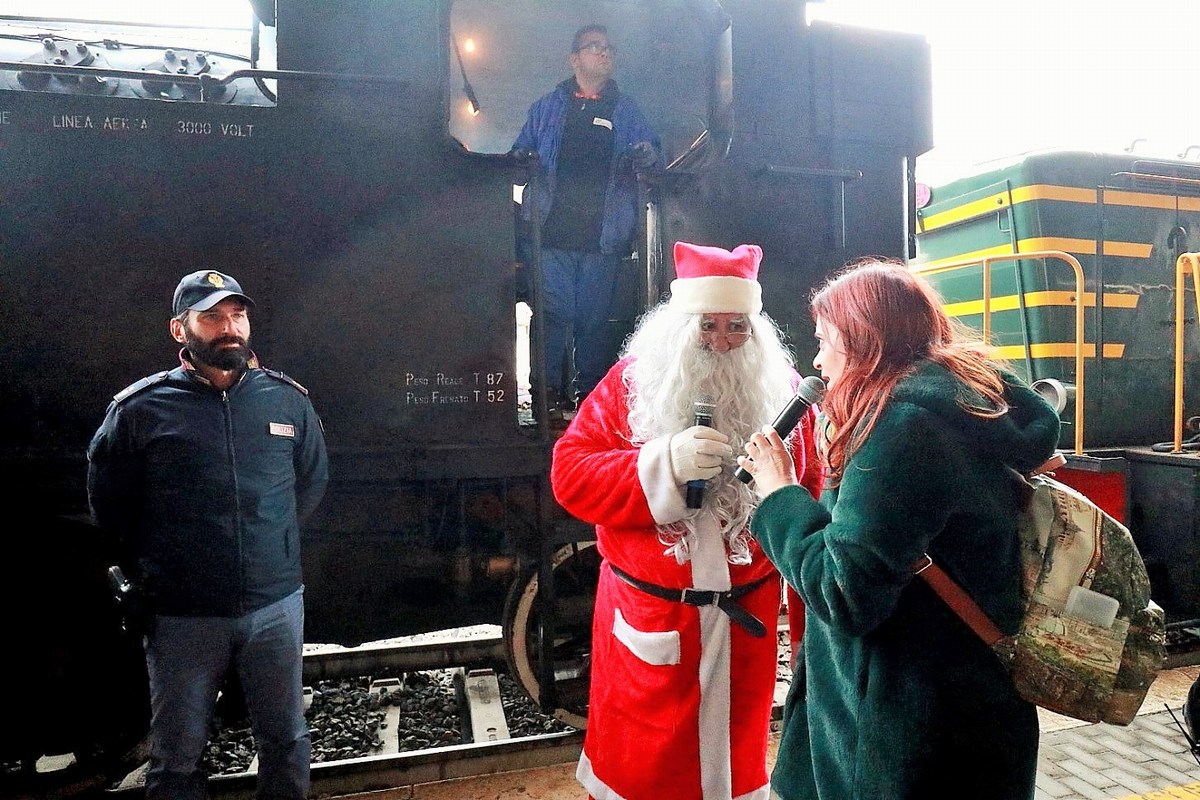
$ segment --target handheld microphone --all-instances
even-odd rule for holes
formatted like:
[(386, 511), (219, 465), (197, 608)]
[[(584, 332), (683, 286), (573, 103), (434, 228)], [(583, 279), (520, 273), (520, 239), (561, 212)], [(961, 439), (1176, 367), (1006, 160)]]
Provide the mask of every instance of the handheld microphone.
[[(771, 425), (781, 438), (786, 438), (812, 404), (819, 402), (825, 395), (826, 387), (820, 377), (810, 376), (802, 380), (795, 395), (779, 414)], [(748, 485), (753, 479), (753, 475), (741, 466), (735, 471), (735, 477), (743, 483)]]
[[(693, 425), (699, 425), (712, 428), (713, 416), (715, 408), (711, 397), (704, 396), (694, 401), (693, 405), (694, 415)], [(698, 509), (702, 507), (704, 492), (706, 481), (699, 479), (688, 481), (686, 485), (686, 508), (691, 509)]]

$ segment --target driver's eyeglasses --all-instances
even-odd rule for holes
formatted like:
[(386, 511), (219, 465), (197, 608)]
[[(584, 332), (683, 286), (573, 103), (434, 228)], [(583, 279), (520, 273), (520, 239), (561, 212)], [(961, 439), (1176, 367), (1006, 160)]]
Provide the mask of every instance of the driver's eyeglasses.
[(605, 53), (611, 56), (616, 54), (616, 47), (611, 44), (603, 44), (599, 42), (590, 42), (579, 47), (575, 52), (587, 52), (593, 55), (598, 55)]

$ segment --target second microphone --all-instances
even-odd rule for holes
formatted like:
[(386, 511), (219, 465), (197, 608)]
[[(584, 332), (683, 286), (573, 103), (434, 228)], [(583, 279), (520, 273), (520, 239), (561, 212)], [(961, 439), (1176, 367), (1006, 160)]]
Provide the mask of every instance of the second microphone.
[[(693, 425), (712, 427), (715, 406), (709, 397), (705, 397), (693, 401), (693, 410), (694, 414)], [(706, 480), (691, 480), (686, 483), (686, 508), (691, 509), (698, 509), (702, 507)]]

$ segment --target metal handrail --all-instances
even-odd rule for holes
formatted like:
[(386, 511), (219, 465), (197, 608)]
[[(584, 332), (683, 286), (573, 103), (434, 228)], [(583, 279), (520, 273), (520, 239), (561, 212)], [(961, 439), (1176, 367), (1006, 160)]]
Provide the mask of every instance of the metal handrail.
[(101, 67), (50, 64), (31, 62), (16, 62), (0, 60), (0, 71), (35, 72), (63, 75), (111, 77), (160, 81), (169, 80), (178, 84), (189, 84), (202, 86), (215, 84), (226, 85), (238, 79), (249, 78), (320, 81), (338, 81), (372, 83), (404, 83), (407, 79), (400, 76), (371, 74), (332, 73), (297, 70), (238, 69), (220, 76), (208, 73), (192, 74), (177, 74), (145, 69), (133, 70), (105, 66)]
[[(1084, 287), (1084, 277), (1082, 267), (1078, 259), (1066, 252), (1055, 250), (1043, 250), (1021, 253), (995, 255), (949, 263), (927, 268), (918, 266), (919, 274), (926, 275), (950, 271), (978, 265), (982, 266), (983, 340), (989, 343), (991, 326), (990, 320), (991, 306), (991, 266), (994, 262), (1055, 258), (1066, 262), (1073, 269), (1076, 284), (1075, 299), (1075, 356), (1076, 378), (1075, 409), (1075, 437), (1074, 454), (1083, 455), (1084, 427), (1083, 413), (1084, 403), (1084, 307), (1083, 303)], [(1097, 303), (1102, 302), (1102, 289), (1097, 294)], [(1097, 358), (1101, 355), (1099, 341), (1097, 346)]]
[(144, 69), (132, 70), (119, 68), (47, 64), (43, 63), (0, 61), (0, 71), (33, 72), (82, 77), (91, 76), (100, 82), (109, 77), (162, 82), (169, 81), (178, 85), (199, 86), (201, 100), (205, 99), (215, 86), (225, 86), (238, 79), (257, 79), (294, 80), (304, 82), (321, 82), (326, 81), (360, 83), (401, 84), (408, 82), (406, 77), (387, 75), (347, 74), (292, 70), (238, 69), (221, 76), (206, 73), (198, 74), (176, 74)]
[(1178, 256), (1176, 263), (1174, 394), (1174, 437), (1172, 453), (1178, 454), (1183, 452), (1183, 408), (1184, 326), (1184, 275), (1189, 272), (1192, 276), (1198, 324), (1200, 324), (1200, 260), (1200, 253), (1183, 253)]

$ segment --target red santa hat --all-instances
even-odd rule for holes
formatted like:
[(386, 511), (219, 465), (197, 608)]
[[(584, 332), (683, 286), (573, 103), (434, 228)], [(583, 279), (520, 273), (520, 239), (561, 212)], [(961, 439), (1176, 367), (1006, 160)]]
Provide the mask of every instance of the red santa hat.
[(676, 278), (671, 284), (670, 308), (686, 313), (738, 313), (755, 314), (762, 310), (761, 287), (756, 279), (763, 252), (757, 245), (740, 245), (732, 251), (717, 247), (696, 245), (681, 241), (674, 244), (674, 255)]

